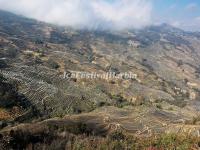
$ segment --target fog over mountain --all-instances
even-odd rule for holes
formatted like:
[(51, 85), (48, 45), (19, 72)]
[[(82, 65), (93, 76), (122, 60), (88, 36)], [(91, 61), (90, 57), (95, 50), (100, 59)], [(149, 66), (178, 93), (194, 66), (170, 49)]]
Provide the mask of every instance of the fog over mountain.
[(140, 28), (150, 24), (151, 22), (151, 18), (152, 6), (150, 1), (146, 0), (94, 0), (90, 1), (86, 0), (27, 0), (0, 0), (0, 9), (10, 11), (24, 16), (59, 25), (72, 26), (78, 28), (85, 28), (94, 29), (98, 28), (109, 29), (114, 29), (119, 30), (121, 29)]

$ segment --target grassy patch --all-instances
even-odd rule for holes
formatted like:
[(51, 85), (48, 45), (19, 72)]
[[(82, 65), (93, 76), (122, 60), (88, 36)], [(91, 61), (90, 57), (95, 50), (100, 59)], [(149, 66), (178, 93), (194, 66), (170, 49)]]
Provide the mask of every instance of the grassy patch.
[[(107, 137), (95, 136), (85, 134), (87, 126), (81, 123), (76, 126), (70, 127), (70, 130), (68, 127), (64, 130), (58, 132), (59, 127), (52, 126), (50, 132), (46, 132), (37, 133), (37, 135), (33, 135), (29, 132), (25, 133), (26, 132), (20, 132), (12, 131), (10, 134), (12, 140), (5, 146), (12, 149), (17, 147), (22, 149), (26, 149), (31, 143), (34, 149), (41, 149), (45, 147), (47, 149), (61, 149), (84, 150), (91, 150), (95, 149), (100, 150), (125, 150), (123, 149), (132, 150), (166, 150), (183, 150), (198, 149), (200, 140), (199, 138), (186, 135), (166, 134), (149, 137), (137, 137), (131, 136), (119, 131), (114, 132), (109, 134)], [(60, 133), (65, 133), (65, 136), (60, 136)], [(66, 130), (70, 132), (65, 132)], [(4, 138), (0, 139), (1, 140)]]

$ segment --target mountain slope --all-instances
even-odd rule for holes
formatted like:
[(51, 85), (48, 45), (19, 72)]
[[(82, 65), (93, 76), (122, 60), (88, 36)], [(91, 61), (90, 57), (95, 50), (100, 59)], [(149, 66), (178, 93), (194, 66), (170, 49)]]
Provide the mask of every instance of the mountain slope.
[[(28, 106), (24, 110), (21, 102), (14, 106), (22, 112), (17, 116), (7, 119), (1, 118), (12, 126), (16, 123), (29, 122), (38, 118), (42, 118), (42, 120), (53, 117), (62, 117), (67, 115), (88, 113), (100, 117), (106, 117), (110, 116), (112, 124), (119, 124), (123, 130), (128, 131), (134, 134), (148, 127), (153, 132), (158, 133), (170, 130), (175, 126), (178, 128), (185, 123), (191, 123), (193, 118), (198, 118), (199, 109), (200, 75), (200, 37), (198, 33), (189, 33), (170, 26), (165, 24), (158, 26), (148, 27), (142, 30), (122, 31), (98, 31), (76, 30), (63, 27), (59, 27), (18, 16), (6, 12), (0, 11), (0, 73), (6, 80), (0, 85), (1, 89), (6, 84), (10, 84), (16, 87), (16, 93), (24, 96), (20, 100)], [(105, 73), (111, 71), (118, 73), (131, 72), (137, 75), (136, 79), (96, 79), (92, 80), (75, 78), (71, 79), (64, 79), (62, 75), (66, 72), (79, 71)], [(6, 108), (3, 104), (0, 107), (10, 113), (13, 108)], [(105, 125), (102, 120), (98, 124)], [(196, 120), (195, 124), (200, 121)], [(143, 134), (151, 134), (144, 132)], [(197, 130), (194, 130), (195, 135)]]

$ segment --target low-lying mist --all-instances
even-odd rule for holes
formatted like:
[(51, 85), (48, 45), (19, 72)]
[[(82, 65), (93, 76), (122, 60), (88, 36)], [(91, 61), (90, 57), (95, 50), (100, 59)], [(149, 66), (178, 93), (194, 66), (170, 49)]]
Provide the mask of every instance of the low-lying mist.
[(91, 29), (110, 29), (117, 30), (137, 28), (141, 28), (147, 25), (151, 24), (151, 18), (152, 6), (149, 0), (144, 0), (0, 0), (0, 9), (8, 11), (28, 17), (36, 19), (42, 21), (58, 25), (70, 26), (76, 28), (80, 29), (84, 28)]

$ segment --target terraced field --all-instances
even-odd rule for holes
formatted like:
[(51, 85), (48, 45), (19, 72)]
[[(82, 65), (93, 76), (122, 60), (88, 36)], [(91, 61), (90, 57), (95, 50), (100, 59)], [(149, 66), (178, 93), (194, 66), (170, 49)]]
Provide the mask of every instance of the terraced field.
[[(28, 130), (39, 126), (38, 130), (46, 130), (47, 124), (59, 126), (76, 125), (78, 121), (89, 126), (93, 134), (104, 136), (118, 130), (139, 137), (143, 136), (148, 137), (154, 135), (165, 133), (177, 133), (186, 132), (194, 136), (199, 136), (199, 118), (200, 70), (200, 50), (199, 46), (200, 42), (199, 33), (189, 33), (165, 24), (160, 26), (155, 26), (136, 31), (123, 31), (119, 32), (105, 31), (96, 31), (76, 30), (47, 24), (11, 14), (6, 12), (0, 11), (0, 107), (1, 133), (3, 136), (13, 130)], [(69, 79), (63, 78), (64, 72), (71, 73), (75, 71), (103, 73), (112, 72), (117, 74), (121, 73), (130, 72), (137, 76), (133, 79), (87, 79), (73, 78)]]

